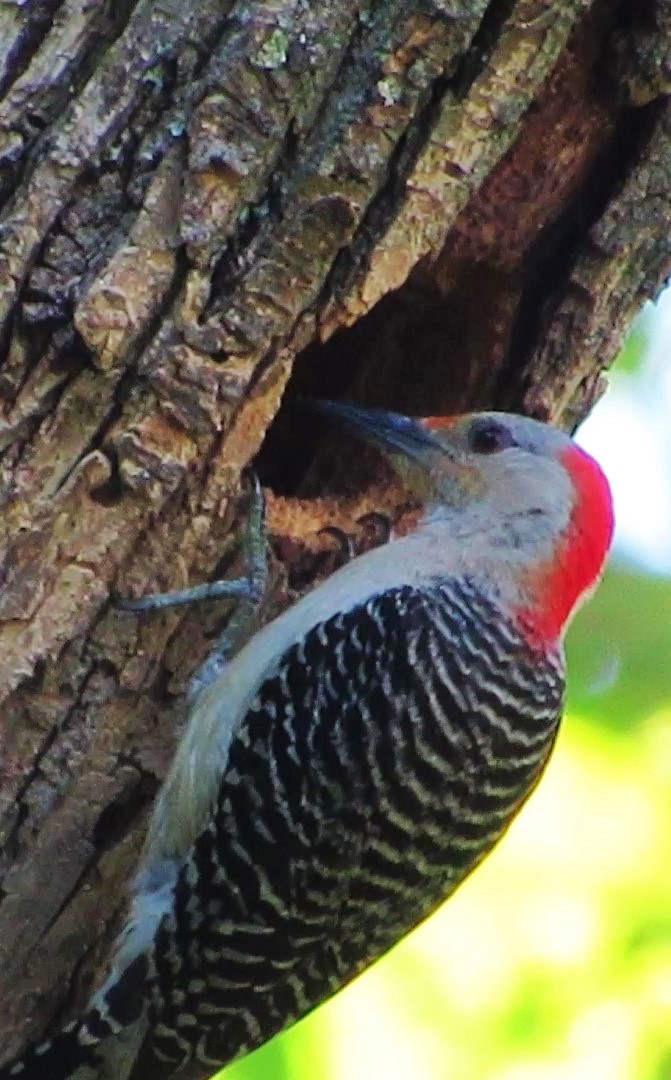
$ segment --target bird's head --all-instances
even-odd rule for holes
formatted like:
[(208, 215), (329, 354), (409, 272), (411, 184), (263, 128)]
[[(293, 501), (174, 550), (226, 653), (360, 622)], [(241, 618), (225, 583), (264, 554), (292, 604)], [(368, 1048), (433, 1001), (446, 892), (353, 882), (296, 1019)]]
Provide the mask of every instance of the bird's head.
[(409, 491), (424, 503), (426, 522), (447, 522), (452, 536), (472, 549), (475, 557), (512, 568), (520, 591), (519, 617), (527, 622), (530, 634), (546, 642), (561, 636), (579, 602), (592, 591), (600, 577), (612, 537), (613, 517), (610, 487), (599, 465), (566, 434), (549, 425), (519, 415), (497, 412), (484, 412), (453, 417), (414, 419), (383, 410), (362, 408), (350, 404), (322, 402), (319, 409), (338, 418), (367, 441), (379, 446)]

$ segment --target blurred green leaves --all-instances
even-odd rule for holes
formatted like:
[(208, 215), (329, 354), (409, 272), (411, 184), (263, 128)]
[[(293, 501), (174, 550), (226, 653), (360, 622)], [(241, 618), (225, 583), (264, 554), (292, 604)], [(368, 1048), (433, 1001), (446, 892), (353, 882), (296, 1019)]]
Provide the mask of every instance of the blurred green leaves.
[(590, 717), (593, 722), (622, 728), (633, 727), (671, 701), (671, 579), (649, 576), (624, 564), (613, 564), (593, 599), (578, 615), (568, 637), (567, 650), (569, 665), (569, 708)]

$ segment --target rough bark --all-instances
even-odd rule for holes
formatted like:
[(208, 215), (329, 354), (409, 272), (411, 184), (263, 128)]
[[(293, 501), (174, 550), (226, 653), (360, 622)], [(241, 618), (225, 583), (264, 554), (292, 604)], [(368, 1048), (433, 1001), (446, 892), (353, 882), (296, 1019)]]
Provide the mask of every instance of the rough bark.
[(170, 758), (183, 716), (183, 686), (230, 609), (224, 604), (138, 617), (119, 614), (112, 598), (176, 587), (234, 570), (241, 470), (256, 458), (268, 496), (275, 587), (264, 618), (287, 602), (339, 557), (334, 538), (318, 529), (336, 523), (369, 543), (355, 519), (368, 510), (401, 511), (403, 498), (366, 455), (337, 455), (296, 401), (301, 395), (344, 396), (421, 415), (488, 406), (511, 408), (572, 427), (592, 405), (631, 318), (670, 273), (671, 115), (665, 94), (671, 77), (669, 4), (526, 0), (257, 0), (45, 0), (0, 4), (0, 240), (1, 742), (0, 1041), (3, 1057), (75, 1010), (99, 973), (124, 908), (124, 885), (134, 866), (151, 802)]

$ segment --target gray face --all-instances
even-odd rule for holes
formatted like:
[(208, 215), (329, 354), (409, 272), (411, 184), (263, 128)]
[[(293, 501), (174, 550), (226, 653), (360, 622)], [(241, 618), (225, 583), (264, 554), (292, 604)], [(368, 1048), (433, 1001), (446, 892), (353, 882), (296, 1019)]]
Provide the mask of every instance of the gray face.
[(523, 536), (532, 547), (535, 536), (546, 542), (567, 528), (574, 502), (575, 490), (563, 456), (574, 446), (571, 439), (557, 429), (525, 417), (497, 412), (464, 415), (444, 422), (430, 420), (419, 422), (435, 438), (434, 449), (426, 455), (423, 465), (431, 477), (431, 493), (428, 500), (436, 506), (437, 512), (455, 510), (461, 515), (468, 509), (468, 517), (486, 529), (488, 521), (496, 521), (505, 525), (509, 534)]
[(509, 413), (490, 411), (449, 418), (445, 421), (429, 419), (419, 423), (432, 433), (436, 441), (449, 456), (457, 455), (465, 463), (473, 463), (484, 458), (516, 449), (541, 457), (555, 459), (572, 444), (570, 438), (556, 428), (529, 418)]
[(325, 411), (342, 419), (362, 437), (380, 447), (402, 479), (405, 487), (422, 504), (424, 513), (416, 540), (424, 545), (424, 565), (442, 566), (444, 571), (495, 582), (497, 594), (518, 610), (541, 612), (552, 590), (543, 633), (558, 635), (567, 624), (574, 607), (596, 582), (609, 547), (612, 525), (612, 510), (608, 484), (598, 466), (566, 435), (551, 426), (513, 414), (490, 412), (447, 418), (432, 417), (414, 420), (392, 413), (330, 404)]
[(365, 440), (378, 446), (389, 459), (407, 487), (425, 503), (432, 518), (455, 513), (462, 517), (464, 528), (470, 523), (475, 530), (493, 519), (507, 523), (511, 532), (519, 532), (514, 523), (519, 522), (523, 535), (538, 533), (546, 539), (567, 526), (575, 492), (561, 455), (573, 445), (569, 437), (558, 430), (540, 422), (513, 414), (498, 412), (475, 413), (451, 418), (412, 419), (395, 413), (343, 403), (316, 403), (318, 410), (337, 419)]

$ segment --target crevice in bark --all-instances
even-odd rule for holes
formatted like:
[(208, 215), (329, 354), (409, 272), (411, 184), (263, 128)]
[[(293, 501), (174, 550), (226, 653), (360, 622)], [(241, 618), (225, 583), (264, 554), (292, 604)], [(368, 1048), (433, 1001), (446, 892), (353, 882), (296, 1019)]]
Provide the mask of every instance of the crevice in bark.
[(106, 436), (119, 418), (131, 393), (135, 392), (141, 379), (138, 373), (139, 361), (145, 350), (155, 338), (167, 315), (173, 308), (183, 287), (187, 272), (187, 265), (185, 253), (181, 250), (176, 253), (176, 260), (172, 280), (155, 311), (142, 327), (125, 360), (124, 369), (114, 388), (112, 398), (105, 414), (101, 419), (96, 429), (63, 474), (54, 495), (64, 487), (81, 461), (90, 453), (101, 448), (113, 466), (111, 476), (102, 486), (95, 489), (94, 497), (108, 505), (112, 503), (114, 495), (121, 495), (122, 489), (115, 465), (119, 463), (114, 447), (106, 443)]
[(504, 24), (514, 7), (514, 0), (495, 0), (487, 6), (481, 21), (468, 47), (459, 61), (455, 72), (439, 76), (425, 93), (414, 118), (394, 148), (388, 163), (388, 180), (372, 199), (354, 237), (348, 246), (339, 252), (321, 290), (316, 307), (321, 310), (329, 299), (341, 297), (365, 271), (372, 252), (394, 219), (409, 175), (434, 128), (446, 94), (451, 93), (459, 100), (467, 96), (475, 80), (484, 69), (491, 51)]
[[(330, 99), (329, 95), (352, 66), (353, 58), (370, 28), (364, 20), (357, 20), (354, 24), (345, 48), (330, 83), (322, 87), (321, 100), (314, 114), (309, 130), (303, 128), (299, 133), (295, 117), (289, 122), (276, 157), (277, 166), (269, 176), (262, 194), (253, 205), (246, 205), (243, 217), (238, 219), (233, 231), (212, 272), (209, 296), (199, 320), (202, 324), (214, 314), (224, 311), (228, 298), (232, 296), (257, 254), (257, 246), (283, 217), (284, 205), (297, 181), (297, 174), (306, 167), (300, 156), (309, 135), (322, 127), (327, 119)], [(346, 112), (347, 105), (338, 94), (341, 112)]]
[[(0, 164), (5, 165), (0, 183), (0, 206), (20, 185), (29, 170), (33, 152), (39, 152), (37, 145), (42, 135), (67, 107), (68, 103), (79, 94), (100, 63), (105, 53), (123, 33), (138, 0), (116, 0), (107, 4), (103, 13), (94, 7), (89, 16), (86, 35), (88, 39), (83, 48), (84, 28), (81, 32), (80, 48), (67, 65), (60, 65), (54, 79), (42, 86), (39, 80), (26, 86), (22, 96), (34, 102), (32, 106), (22, 105), (6, 130), (22, 140), (21, 152), (14, 151), (10, 160)], [(48, 46), (48, 39), (59, 10), (63, 6), (60, 0), (55, 4), (41, 3), (30, 7), (26, 17), (33, 22), (27, 22), (20, 48), (15, 55), (7, 58), (5, 79), (0, 81), (0, 99), (7, 94), (10, 102), (14, 85), (29, 69), (39, 50)]]
[[(72, 961), (72, 965), (67, 972), (62, 994), (53, 1013), (49, 1018), (48, 1026), (40, 1032), (40, 1037), (45, 1039), (65, 1025), (72, 1015), (73, 1011), (84, 1004), (84, 997), (90, 992), (91, 974), (97, 951), (94, 942)], [(115, 925), (120, 922), (123, 908), (116, 912), (115, 917), (108, 919), (108, 925)]]
[(477, 77), (485, 68), (503, 27), (515, 7), (515, 0), (492, 0), (487, 6), (479, 26), (466, 53), (453, 76), (449, 78), (450, 87), (459, 99), (466, 97)]
[[(4, 321), (0, 320), (0, 395), (3, 395), (3, 382), (2, 371), (7, 359), (15, 329), (16, 315), (16, 308)], [(0, 245), (2, 242), (2, 227), (0, 223)]]
[(29, 5), (24, 17), (25, 21), (12, 49), (5, 57), (6, 74), (0, 81), (0, 95), (4, 95), (14, 82), (26, 69), (32, 57), (48, 33), (57, 12), (65, 0), (43, 0), (38, 4)]
[(524, 393), (524, 379), (520, 380), (520, 373), (543, 333), (544, 325), (551, 319), (557, 299), (562, 296), (581, 246), (589, 245), (589, 230), (599, 219), (624, 182), (632, 165), (639, 159), (653, 129), (663, 103), (657, 100), (644, 108), (623, 109), (618, 127), (606, 146), (601, 151), (580, 188), (555, 220), (546, 226), (526, 256), (523, 271), (525, 284), (512, 328), (507, 363), (501, 368), (495, 389), (495, 397), (505, 407), (513, 407)]
[(103, 484), (93, 487), (89, 492), (89, 499), (103, 506), (110, 507), (118, 503), (124, 496), (125, 489), (120, 475), (118, 453), (114, 445), (107, 445), (104, 452), (110, 467), (108, 477)]
[[(26, 800), (26, 796), (35, 782), (41, 775), (41, 764), (67, 726), (68, 720), (79, 713), (81, 705), (81, 697), (85, 689), (87, 680), (85, 679), (64, 716), (62, 726), (53, 728), (47, 732), (23, 775), (14, 797), (18, 810), (18, 814), (3, 838), (1, 855), (2, 863), (6, 866), (11, 866), (13, 859), (19, 857), (25, 845), (25, 839), (22, 835), (25, 822), (31, 817), (31, 812)], [(26, 688), (26, 682), (21, 686), (22, 690)]]
[(36, 940), (36, 945), (39, 946), (40, 942), (47, 937), (69, 906), (72, 901), (77, 895), (98, 861), (98, 853), (94, 852), (83, 864), (79, 875), (73, 883), (68, 891), (63, 896), (61, 904), (52, 914), (50, 918), (45, 924)]
[[(22, 836), (23, 826), (30, 814), (25, 800), (32, 784), (40, 777), (42, 762), (74, 718), (81, 715), (83, 698), (94, 674), (94, 665), (83, 677), (62, 719), (62, 723), (46, 732), (18, 786), (14, 797), (18, 813), (10, 828), (3, 838), (2, 849), (2, 862), (8, 866), (21, 852), (26, 840)], [(16, 692), (23, 694), (29, 690), (35, 692), (39, 691), (45, 666), (43, 662), (35, 666), (36, 670), (29, 678), (25, 679)]]
[[(258, 246), (263, 240), (264, 235), (282, 220), (284, 203), (283, 178), (293, 167), (300, 145), (295, 132), (293, 123), (289, 123), (279, 155), (280, 167), (270, 175), (261, 197), (255, 204), (246, 206), (243, 214), (238, 219), (221, 254), (212, 271), (209, 295), (198, 320), (201, 326), (216, 313), (225, 309), (227, 300), (234, 293), (258, 254)], [(226, 355), (218, 357), (225, 360)]]
[[(367, 19), (358, 19), (355, 23), (330, 84), (323, 87), (321, 100), (309, 129), (298, 132), (295, 121), (289, 123), (278, 158), (278, 166), (269, 178), (263, 195), (239, 224), (239, 235), (233, 235), (215, 268), (210, 295), (201, 322), (218, 313), (225, 313), (227, 299), (232, 296), (258, 252), (252, 244), (258, 245), (282, 219), (285, 205), (318, 163), (324, 147), (333, 141), (333, 128), (343, 124), (343, 118), (360, 107), (360, 102), (370, 91), (367, 68), (382, 49), (378, 38), (390, 39), (403, 11), (395, 5), (382, 5)], [(338, 269), (341, 258), (348, 266), (347, 255), (353, 253), (357, 238), (338, 254), (314, 304), (318, 308), (332, 295), (346, 268)], [(390, 173), (394, 176), (396, 156), (405, 141), (405, 134), (392, 152)], [(338, 109), (332, 113), (331, 94), (338, 100)], [(367, 232), (365, 216), (360, 227), (360, 232)], [(307, 155), (305, 145), (310, 139)]]
[(450, 82), (448, 78), (442, 77), (435, 81), (428, 95), (428, 101), (421, 107), (412, 123), (396, 144), (388, 160), (388, 180), (372, 199), (350, 244), (338, 253), (326, 278), (316, 302), (317, 309), (321, 310), (331, 298), (337, 298), (344, 294), (365, 271), (372, 251), (396, 215), (400, 199), (409, 175), (432, 129), (435, 118)]
[[(148, 806), (152, 804), (160, 785), (156, 777), (145, 771), (139, 770), (138, 780), (136, 784), (125, 789), (105, 807), (94, 826), (91, 839), (96, 851), (96, 860), (106, 850), (113, 848), (127, 834), (133, 823), (141, 817)], [(129, 762), (133, 768), (138, 768), (135, 763)]]

